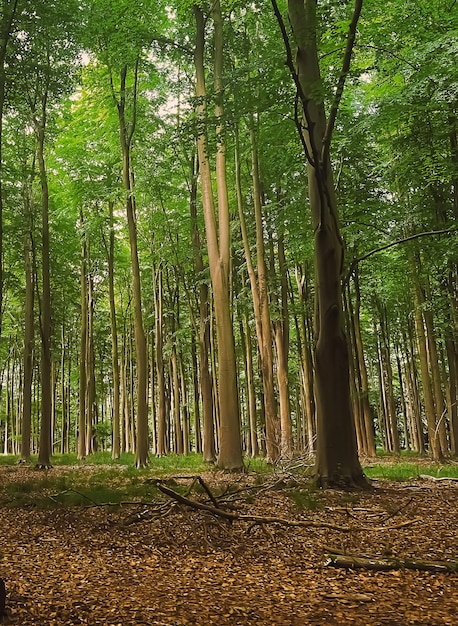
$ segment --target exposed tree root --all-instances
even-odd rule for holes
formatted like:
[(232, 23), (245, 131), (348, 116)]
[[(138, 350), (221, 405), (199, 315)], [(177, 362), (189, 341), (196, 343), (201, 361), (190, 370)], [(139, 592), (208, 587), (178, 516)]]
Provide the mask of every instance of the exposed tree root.
[(372, 485), (363, 472), (345, 473), (335, 472), (333, 475), (327, 476), (316, 473), (313, 481), (316, 487), (324, 489), (334, 489), (347, 491), (368, 490), (374, 489)]

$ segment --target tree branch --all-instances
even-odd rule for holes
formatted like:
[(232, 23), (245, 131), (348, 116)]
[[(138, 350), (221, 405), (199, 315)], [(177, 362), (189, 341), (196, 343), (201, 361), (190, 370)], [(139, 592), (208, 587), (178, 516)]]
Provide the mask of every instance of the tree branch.
[(372, 250), (364, 255), (353, 260), (351, 264), (344, 282), (347, 282), (357, 265), (361, 262), (382, 251), (403, 243), (424, 237), (453, 233), (458, 231), (458, 227), (454, 227), (437, 231), (429, 231), (415, 234), (389, 243)]
[(251, 522), (256, 525), (271, 524), (276, 524), (289, 527), (314, 528), (325, 528), (345, 533), (364, 532), (371, 530), (376, 532), (401, 528), (422, 521), (422, 518), (416, 518), (402, 522), (396, 525), (376, 527), (352, 527), (344, 526), (323, 522), (324, 523), (304, 520), (291, 520), (279, 517), (273, 516), (268, 517), (230, 512), (218, 507), (208, 505), (185, 497), (157, 481), (156, 486), (161, 492), (188, 507), (205, 511), (217, 517), (221, 517), (231, 523), (234, 521), (247, 522)]
[(433, 561), (418, 559), (401, 559), (394, 557), (382, 558), (384, 557), (361, 555), (348, 555), (332, 553), (327, 553), (326, 558), (325, 565), (334, 567), (350, 569), (366, 569), (379, 571), (383, 571), (407, 569), (424, 571), (441, 572), (458, 572), (458, 561)]
[(356, 36), (356, 30), (362, 7), (362, 0), (356, 0), (353, 16), (352, 20), (350, 24), (347, 38), (347, 42), (341, 71), (338, 82), (325, 133), (322, 144), (322, 153), (321, 159), (324, 164), (329, 155), (331, 139), (335, 124), (339, 107), (348, 73), (350, 68), (351, 59)]

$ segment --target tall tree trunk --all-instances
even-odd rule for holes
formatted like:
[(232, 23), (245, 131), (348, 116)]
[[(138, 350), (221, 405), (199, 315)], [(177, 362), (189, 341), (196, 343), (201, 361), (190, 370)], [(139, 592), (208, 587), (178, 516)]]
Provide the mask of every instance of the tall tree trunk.
[(52, 396), (51, 375), (51, 301), (50, 278), (50, 246), (49, 223), (49, 197), (48, 182), (44, 155), (47, 97), (46, 92), (42, 98), (41, 118), (36, 128), (37, 136), (37, 156), (41, 185), (42, 235), (42, 287), (40, 327), (41, 335), (41, 416), (39, 450), (37, 466), (44, 469), (51, 467)]
[[(367, 369), (365, 361), (362, 339), (360, 314), (361, 306), (361, 299), (358, 270), (356, 269), (353, 276), (355, 289), (355, 304), (353, 316), (355, 337), (360, 383), (361, 404), (363, 413), (365, 435), (366, 439), (366, 454), (371, 457), (375, 457), (376, 453), (373, 418), (369, 402), (369, 389)], [(349, 302), (351, 308), (351, 299)]]
[(213, 463), (216, 459), (214, 421), (214, 406), (211, 374), (209, 368), (210, 336), (210, 325), (209, 292), (208, 285), (204, 278), (204, 266), (201, 240), (197, 220), (197, 166), (194, 156), (191, 162), (191, 191), (190, 198), (191, 232), (195, 268), (199, 283), (199, 325), (198, 334), (200, 391), (202, 399), (203, 425), (203, 461)]
[[(292, 66), (303, 107), (304, 123), (300, 125), (307, 159), (310, 205), (315, 236), (316, 318), (315, 378), (317, 410), (317, 450), (315, 474), (317, 484), (321, 486), (367, 486), (358, 457), (355, 430), (350, 399), (349, 360), (347, 341), (344, 330), (342, 299), (341, 275), (343, 264), (343, 245), (339, 227), (337, 207), (332, 176), (329, 148), (333, 125), (327, 125), (323, 101), (316, 95), (321, 93), (321, 79), (318, 60), (316, 0), (288, 0), (288, 12), (297, 50), (297, 72)], [(352, 26), (354, 38), (359, 12), (355, 10)], [(352, 45), (347, 45), (348, 67), (350, 62)], [(348, 69), (341, 73), (344, 81)], [(337, 107), (333, 107), (332, 113), (337, 114)], [(343, 89), (343, 83), (338, 87)]]
[(80, 460), (85, 458), (86, 454), (86, 434), (87, 370), (86, 362), (87, 356), (88, 320), (87, 276), (87, 248), (86, 235), (84, 231), (84, 223), (82, 210), (80, 210), (80, 217), (82, 232), (80, 274), (80, 293), (81, 311), (80, 334), (80, 357), (79, 370), (80, 374), (79, 383), (79, 409), (78, 432), (78, 444), (77, 455)]
[(161, 456), (165, 455), (167, 451), (166, 436), (166, 398), (164, 368), (163, 345), (163, 289), (162, 268), (160, 265), (155, 272), (155, 286), (154, 290), (155, 296), (155, 360), (156, 368), (157, 390), (158, 413), (157, 422), (157, 439), (156, 452), (157, 456)]
[(112, 382), (113, 380), (113, 408), (112, 423), (113, 427), (112, 444), (112, 459), (119, 459), (121, 450), (120, 435), (120, 374), (118, 348), (118, 336), (116, 312), (115, 292), (114, 283), (114, 258), (115, 236), (113, 217), (114, 207), (114, 202), (109, 200), (109, 214), (110, 226), (108, 256), (108, 282), (109, 294), (110, 316), (111, 340)]
[(26, 233), (24, 248), (25, 272), (26, 287), (25, 294), (25, 308), (24, 341), (23, 368), (24, 372), (23, 387), (22, 424), (21, 455), (21, 461), (29, 461), (31, 452), (31, 430), (32, 408), (33, 353), (34, 347), (34, 287), (32, 251), (32, 240), (29, 232)]
[(0, 37), (0, 337), (2, 332), (3, 310), (3, 292), (4, 282), (3, 259), (3, 178), (3, 122), (5, 102), (6, 74), (6, 64), (7, 48), (11, 33), (12, 26), (16, 15), (18, 4), (18, 0), (1, 0)]
[(87, 333), (86, 350), (87, 350), (85, 362), (86, 366), (86, 456), (95, 452), (95, 433), (94, 429), (96, 397), (95, 388), (94, 340), (93, 315), (93, 281), (91, 273), (88, 273), (87, 280)]
[(205, 127), (206, 121), (206, 94), (204, 72), (204, 19), (201, 9), (195, 5), (194, 9), (197, 28), (195, 54), (197, 113), (199, 131), (197, 141), (203, 205), (211, 278), (213, 290), (218, 350), (219, 413), (220, 417), (218, 466), (223, 469), (241, 469), (243, 464), (240, 429), (240, 413), (236, 369), (235, 348), (232, 323), (230, 295), (230, 231), (229, 212), (225, 170), (225, 148), (222, 116), (223, 112), (222, 101), (223, 96), (222, 71), (223, 35), (220, 2), (216, 0), (213, 6), (213, 16), (215, 24), (215, 91), (216, 95), (215, 116), (217, 120), (217, 140), (216, 177), (218, 196), (218, 217), (219, 225), (217, 229), (209, 158)]
[(178, 359), (176, 345), (173, 345), (171, 355), (172, 390), (173, 415), (174, 431), (175, 438), (174, 441), (174, 452), (177, 454), (183, 454), (183, 434), (180, 415), (180, 386), (178, 366)]
[(253, 195), (256, 231), (257, 273), (255, 270), (252, 259), (243, 208), (238, 140), (238, 136), (236, 133), (236, 176), (237, 198), (240, 224), (245, 256), (252, 294), (256, 332), (261, 368), (265, 415), (266, 447), (266, 461), (274, 464), (280, 456), (280, 426), (277, 413), (277, 404), (274, 387), (272, 336), (271, 320), (269, 308), (267, 275), (265, 257), (262, 217), (261, 195), (258, 165), (258, 159), (254, 131), (251, 129)]
[(300, 352), (301, 372), (301, 401), (306, 421), (304, 437), (304, 447), (306, 447), (309, 455), (313, 454), (315, 447), (316, 424), (313, 373), (312, 337), (311, 324), (307, 313), (305, 301), (310, 295), (310, 291), (307, 284), (305, 271), (302, 275), (296, 266), (296, 281), (298, 289), (298, 294), (300, 306), (300, 316), (297, 326), (298, 348)]
[(422, 310), (425, 300), (424, 292), (418, 274), (418, 270), (420, 263), (419, 259), (415, 259), (414, 255), (411, 253), (409, 258), (414, 286), (415, 326), (417, 338), (418, 350), (420, 359), (421, 379), (423, 390), (423, 395), (428, 432), (429, 446), (430, 452), (434, 460), (439, 461), (443, 461), (443, 452), (440, 439), (438, 435), (436, 409), (432, 384), (430, 375), (428, 357), (427, 341)]
[[(274, 329), (277, 357), (277, 375), (279, 395), (281, 438), (281, 452), (283, 456), (290, 456), (293, 452), (292, 429), (289, 390), (288, 361), (289, 349), (289, 324), (288, 301), (288, 281), (284, 242), (283, 228), (279, 228), (280, 233), (278, 237), (278, 259), (280, 283), (280, 298), (281, 304), (280, 309), (281, 315), (278, 316), (274, 324)], [(272, 272), (274, 272), (274, 260), (272, 257)]]
[(121, 72), (120, 100), (115, 99), (118, 111), (122, 157), (123, 184), (126, 194), (126, 208), (130, 247), (131, 268), (133, 283), (134, 317), (134, 328), (136, 351), (137, 407), (136, 460), (137, 467), (145, 467), (148, 463), (148, 449), (149, 445), (148, 436), (147, 376), (148, 362), (146, 340), (143, 322), (140, 270), (139, 264), (137, 234), (135, 196), (130, 158), (131, 154), (131, 145), (136, 123), (136, 113), (138, 66), (138, 59), (134, 71), (133, 106), (132, 120), (129, 125), (126, 118), (126, 82), (128, 69), (125, 65)]
[(245, 353), (245, 367), (248, 405), (250, 440), (250, 453), (253, 458), (259, 456), (259, 447), (257, 427), (256, 408), (256, 396), (254, 380), (253, 353), (251, 334), (251, 329), (249, 323), (248, 313), (245, 312), (241, 326), (243, 333)]

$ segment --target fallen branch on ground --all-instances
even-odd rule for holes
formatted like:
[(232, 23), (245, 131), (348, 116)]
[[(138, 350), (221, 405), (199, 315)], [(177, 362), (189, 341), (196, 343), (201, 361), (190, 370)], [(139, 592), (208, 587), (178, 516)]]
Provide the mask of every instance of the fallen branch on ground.
[(318, 528), (325, 528), (345, 533), (371, 530), (372, 531), (391, 530), (401, 528), (423, 520), (421, 518), (417, 518), (394, 525), (389, 526), (375, 527), (366, 526), (362, 527), (350, 527), (332, 524), (324, 522), (316, 522), (304, 520), (293, 520), (277, 517), (267, 517), (231, 512), (223, 509), (198, 502), (185, 497), (166, 486), (158, 482), (157, 487), (161, 492), (188, 507), (207, 512), (215, 516), (221, 517), (225, 519), (230, 523), (234, 521), (242, 521), (250, 522), (254, 525), (259, 524), (276, 524), (291, 527)]
[(362, 555), (346, 555), (342, 554), (328, 553), (326, 557), (325, 565), (334, 567), (350, 569), (366, 569), (380, 571), (398, 570), (405, 569), (436, 572), (458, 572), (458, 560), (452, 561), (433, 561), (418, 559), (401, 559), (393, 557), (382, 557)]

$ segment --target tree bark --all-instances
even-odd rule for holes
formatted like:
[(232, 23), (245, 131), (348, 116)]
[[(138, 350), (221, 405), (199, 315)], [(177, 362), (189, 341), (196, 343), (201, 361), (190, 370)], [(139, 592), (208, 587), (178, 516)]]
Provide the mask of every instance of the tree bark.
[(122, 158), (123, 183), (126, 195), (126, 210), (128, 226), (133, 287), (134, 315), (134, 328), (136, 352), (137, 408), (136, 451), (136, 467), (146, 467), (149, 461), (148, 454), (149, 442), (148, 423), (147, 388), (148, 361), (146, 340), (143, 321), (140, 268), (139, 264), (136, 219), (135, 193), (130, 159), (131, 155), (131, 145), (136, 123), (136, 118), (138, 63), (138, 58), (134, 71), (134, 81), (132, 109), (132, 119), (129, 125), (126, 118), (126, 82), (128, 69), (125, 65), (121, 71), (121, 83), (119, 100), (114, 96), (118, 112)]
[(32, 251), (32, 240), (29, 230), (25, 236), (24, 249), (25, 273), (26, 285), (25, 302), (24, 339), (23, 366), (24, 376), (23, 380), (22, 409), (21, 461), (29, 461), (31, 452), (31, 430), (32, 408), (33, 353), (34, 349), (34, 287)]
[(2, 0), (1, 5), (0, 36), (0, 337), (2, 332), (3, 310), (3, 292), (4, 282), (3, 259), (3, 202), (4, 198), (3, 185), (3, 123), (5, 100), (6, 76), (6, 64), (7, 48), (11, 33), (12, 26), (15, 19), (18, 5), (18, 0)]
[(250, 132), (252, 159), (253, 200), (256, 230), (257, 273), (253, 265), (243, 208), (240, 169), (240, 159), (238, 145), (238, 137), (236, 133), (236, 181), (239, 218), (247, 268), (252, 294), (256, 332), (261, 368), (265, 415), (266, 445), (266, 461), (274, 464), (280, 456), (280, 435), (274, 384), (272, 338), (272, 333), (268, 294), (267, 275), (265, 259), (262, 217), (261, 195), (258, 165), (258, 159), (255, 134), (252, 119)]
[(201, 9), (195, 5), (194, 9), (197, 29), (195, 55), (198, 137), (197, 141), (203, 205), (211, 278), (213, 290), (218, 350), (219, 413), (220, 417), (218, 466), (224, 469), (241, 469), (243, 465), (240, 430), (240, 413), (236, 371), (235, 348), (232, 323), (229, 283), (230, 273), (230, 231), (229, 212), (225, 173), (225, 145), (223, 136), (222, 107), (222, 56), (223, 48), (221, 10), (219, 0), (213, 4), (213, 14), (215, 25), (215, 87), (216, 97), (215, 114), (217, 121), (217, 139), (216, 178), (218, 194), (218, 227), (217, 229), (208, 148), (206, 136), (206, 94), (204, 74), (204, 19)]
[(213, 464), (216, 459), (214, 419), (214, 407), (211, 374), (209, 368), (210, 336), (210, 323), (209, 290), (208, 285), (204, 278), (204, 266), (201, 239), (197, 219), (197, 167), (193, 159), (191, 165), (191, 190), (190, 199), (191, 233), (195, 267), (199, 282), (199, 326), (198, 331), (199, 365), (200, 392), (202, 399), (203, 425), (203, 461)]
[(41, 415), (39, 451), (37, 466), (41, 468), (50, 468), (52, 448), (51, 441), (52, 419), (51, 352), (51, 300), (50, 277), (50, 245), (49, 222), (49, 193), (44, 151), (46, 121), (47, 91), (42, 94), (40, 119), (37, 123), (36, 131), (37, 137), (37, 156), (41, 185), (42, 247), (42, 288), (40, 325), (41, 337)]
[(349, 360), (347, 341), (344, 331), (341, 278), (343, 262), (343, 245), (339, 228), (337, 207), (332, 176), (329, 152), (329, 144), (332, 127), (326, 124), (324, 106), (321, 96), (321, 79), (318, 60), (316, 4), (315, 0), (288, 0), (288, 11), (294, 38), (297, 48), (297, 72), (293, 67), (303, 108), (304, 120), (301, 129), (307, 160), (310, 202), (315, 240), (316, 312), (315, 385), (317, 408), (317, 452), (315, 472), (316, 483), (320, 486), (367, 486), (358, 457), (355, 431), (350, 401)]
[(156, 452), (157, 456), (163, 456), (167, 453), (166, 440), (166, 401), (164, 373), (163, 342), (163, 310), (162, 275), (162, 268), (160, 265), (155, 272), (155, 354), (157, 386), (158, 407), (157, 438)]
[(87, 369), (86, 365), (87, 353), (88, 323), (87, 273), (87, 244), (82, 211), (80, 211), (80, 217), (82, 233), (80, 270), (80, 294), (81, 310), (80, 333), (80, 358), (79, 369), (80, 373), (79, 386), (79, 409), (78, 432), (78, 444), (77, 455), (80, 460), (85, 458), (86, 454), (86, 406), (87, 396), (86, 392), (87, 386)]

